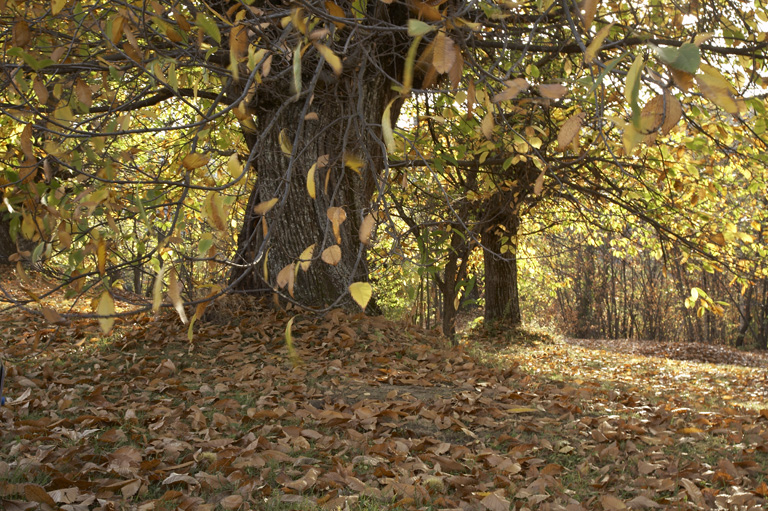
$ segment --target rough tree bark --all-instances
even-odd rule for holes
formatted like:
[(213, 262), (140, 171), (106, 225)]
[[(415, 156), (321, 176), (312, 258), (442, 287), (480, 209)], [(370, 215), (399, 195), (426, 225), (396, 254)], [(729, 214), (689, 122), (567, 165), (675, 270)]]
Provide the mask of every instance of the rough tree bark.
[(486, 229), (482, 232), (481, 239), (485, 271), (485, 320), (486, 324), (501, 322), (508, 325), (519, 325), (521, 321), (521, 315), (518, 288), (518, 280), (516, 249), (501, 253), (501, 249), (504, 244), (502, 237), (513, 238), (517, 235), (519, 224), (519, 218), (510, 210), (504, 214), (503, 220), (500, 224)]
[[(313, 93), (292, 102), (289, 80), (272, 88), (271, 96), (260, 95), (252, 103), (257, 130), (246, 134), (246, 143), (255, 155), (253, 170), (257, 176), (239, 236), (237, 253), (231, 279), (235, 289), (251, 293), (271, 293), (276, 287), (276, 276), (285, 266), (295, 263), (308, 246), (315, 245), (309, 271), (298, 270), (292, 299), (304, 307), (319, 309), (331, 306), (353, 306), (346, 291), (352, 282), (369, 280), (366, 250), (359, 237), (361, 222), (371, 210), (371, 200), (385, 156), (380, 127), (383, 113), (392, 97), (391, 77), (397, 76), (401, 58), (393, 34), (383, 32), (384, 42), (351, 45), (344, 61), (344, 73), (338, 78), (320, 65), (303, 77), (304, 89)], [(326, 155), (328, 164), (322, 168), (318, 165), (315, 175), (316, 199), (311, 198), (307, 189), (307, 171)], [(328, 216), (330, 207), (342, 207), (347, 217), (336, 234)], [(341, 251), (341, 260), (334, 266), (321, 260), (322, 251), (337, 244)], [(254, 206), (277, 197), (278, 202), (264, 217), (254, 212)], [(294, 145), (290, 157), (281, 150), (280, 133)], [(351, 155), (365, 163), (362, 168), (354, 169), (355, 165), (344, 165)], [(375, 54), (375, 47), (387, 48), (385, 53)], [(371, 302), (367, 310), (377, 312), (375, 303)], [(288, 289), (281, 289), (284, 298), (289, 296)], [(392, 108), (394, 118), (398, 109), (396, 103)], [(390, 12), (381, 11), (378, 15), (389, 16)], [(383, 3), (373, 8), (386, 9)], [(304, 69), (311, 67), (305, 61)]]

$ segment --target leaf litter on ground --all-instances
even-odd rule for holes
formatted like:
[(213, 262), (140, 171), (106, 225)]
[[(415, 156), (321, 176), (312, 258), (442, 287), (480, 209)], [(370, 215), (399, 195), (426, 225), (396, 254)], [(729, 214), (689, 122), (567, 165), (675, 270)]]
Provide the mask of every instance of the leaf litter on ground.
[[(254, 301), (221, 306), (199, 327), (191, 344), (175, 313), (120, 322), (110, 338), (100, 337), (95, 319), (49, 328), (25, 311), (4, 312), (2, 348), (8, 370), (8, 405), (0, 409), (0, 508), (7, 509), (117, 510), (342, 509), (586, 510), (653, 509), (764, 509), (768, 502), (768, 404), (765, 397), (766, 368), (701, 364), (616, 352), (547, 339), (523, 345), (480, 336), (459, 347), (451, 347), (440, 335), (380, 318), (334, 312), (322, 317), (281, 312)], [(285, 345), (286, 324), (292, 319), (293, 358)]]

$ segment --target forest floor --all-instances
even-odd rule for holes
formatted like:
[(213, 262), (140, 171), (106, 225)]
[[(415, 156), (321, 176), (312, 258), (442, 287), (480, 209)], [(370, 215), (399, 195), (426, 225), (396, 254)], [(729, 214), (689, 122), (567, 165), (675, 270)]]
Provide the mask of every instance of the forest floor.
[[(40, 317), (17, 309), (0, 314), (0, 348), (8, 373), (5, 391), (8, 403), (0, 409), (0, 508), (9, 511), (34, 509), (91, 510), (375, 510), (446, 509), (485, 510), (764, 509), (768, 507), (768, 356), (720, 347), (621, 341), (566, 341), (528, 332), (476, 333), (454, 348), (438, 334), (382, 319), (334, 312), (322, 318), (231, 300), (214, 306), (210, 321), (196, 324), (192, 343), (175, 315), (141, 316), (118, 322), (112, 336), (102, 336), (94, 319), (47, 326)], [(286, 348), (286, 329), (292, 317), (293, 355)]]

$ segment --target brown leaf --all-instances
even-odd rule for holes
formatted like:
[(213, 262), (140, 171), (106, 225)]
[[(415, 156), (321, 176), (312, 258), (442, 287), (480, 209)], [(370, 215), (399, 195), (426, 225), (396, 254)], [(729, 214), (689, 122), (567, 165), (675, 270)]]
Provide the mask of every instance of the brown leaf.
[(542, 84), (537, 87), (541, 96), (550, 99), (559, 99), (567, 94), (568, 88), (561, 84)]
[(577, 137), (584, 121), (586, 113), (580, 112), (573, 115), (564, 122), (559, 131), (557, 139), (558, 145), (557, 150), (562, 153)]
[(56, 503), (51, 496), (47, 493), (43, 487), (35, 484), (24, 484), (24, 494), (27, 500), (48, 505), (55, 508), (56, 507)]
[(244, 500), (242, 496), (238, 494), (233, 494), (223, 498), (219, 503), (222, 508), (229, 510), (233, 510), (238, 509), (242, 505)]
[(705, 507), (706, 503), (703, 495), (700, 489), (690, 480), (686, 478), (681, 478), (680, 481), (682, 485), (694, 503), (700, 506)]
[(457, 52), (454, 41), (446, 35), (444, 31), (440, 30), (434, 40), (434, 45), (432, 63), (436, 71), (441, 74), (449, 72), (453, 66), (456, 60)]
[(294, 295), (295, 274), (294, 267), (294, 263), (290, 263), (283, 268), (277, 275), (277, 284), (279, 288), (283, 288), (287, 286), (289, 294), (293, 297)]
[(67, 324), (66, 320), (56, 311), (48, 307), (43, 306), (41, 309), (44, 317), (47, 322), (54, 324)]
[(481, 500), (480, 504), (490, 511), (509, 511), (510, 507), (510, 502), (505, 498), (496, 494), (497, 493), (491, 493)]
[(285, 484), (286, 487), (297, 491), (303, 491), (312, 488), (316, 484), (318, 476), (321, 472), (319, 470), (313, 467), (301, 478), (297, 480), (289, 482)]
[(338, 245), (332, 245), (324, 250), (321, 255), (321, 260), (328, 264), (335, 266), (340, 262), (342, 255), (341, 247)]
[(582, 18), (584, 25), (585, 30), (589, 31), (590, 29), (597, 11), (598, 0), (583, 0), (585, 1), (581, 4)]
[(373, 214), (369, 213), (363, 220), (359, 232), (359, 238), (360, 242), (367, 246), (369, 244), (372, 232), (375, 225), (375, 219)]
[(522, 92), (528, 89), (530, 85), (524, 78), (517, 78), (505, 81), (506, 89), (496, 94), (492, 98), (492, 102), (496, 103), (507, 100), (513, 99), (519, 95)]
[(663, 506), (649, 498), (644, 496), (637, 496), (627, 502), (627, 507), (630, 509), (651, 509), (662, 508)]
[(600, 500), (602, 506), (605, 511), (621, 511), (627, 509), (626, 504), (620, 499), (612, 495), (608, 494), (609, 495), (603, 495)]

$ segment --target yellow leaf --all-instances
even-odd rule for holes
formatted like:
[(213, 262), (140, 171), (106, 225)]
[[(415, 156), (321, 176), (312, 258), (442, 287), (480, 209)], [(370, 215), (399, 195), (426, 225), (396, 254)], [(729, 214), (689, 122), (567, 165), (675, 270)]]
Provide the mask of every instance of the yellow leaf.
[(300, 360), (296, 351), (293, 343), (292, 332), (292, 328), (293, 322), (295, 318), (291, 318), (286, 325), (285, 334), (286, 344), (290, 359), (294, 367), (300, 364)]
[(307, 182), (306, 184), (309, 196), (313, 199), (317, 198), (316, 197), (316, 182), (315, 178), (316, 170), (316, 162), (310, 168), (307, 175)]
[(420, 34), (419, 36), (415, 37), (410, 46), (406, 56), (403, 74), (403, 87), (401, 91), (401, 96), (406, 97), (409, 95), (412, 87), (414, 66), (417, 53), (422, 37)]
[(185, 325), (188, 321), (184, 310), (184, 305), (180, 293), (180, 286), (175, 268), (171, 268), (169, 275), (168, 291), (168, 295), (181, 320)]
[(208, 155), (199, 153), (190, 153), (182, 160), (182, 164), (186, 170), (193, 170), (197, 168), (201, 167), (207, 164), (210, 159)]
[(355, 302), (356, 302), (364, 311), (372, 296), (372, 286), (366, 282), (354, 282), (349, 287), (349, 292)]
[(338, 245), (332, 245), (325, 249), (321, 254), (321, 260), (330, 265), (335, 266), (340, 262), (342, 254), (341, 247)]
[(692, 434), (697, 434), (704, 433), (704, 431), (698, 428), (694, 427), (686, 427), (679, 430), (678, 429), (678, 433), (689, 435)]
[(369, 213), (363, 220), (359, 232), (359, 236), (360, 242), (367, 246), (369, 244), (372, 232), (375, 225), (375, 219), (373, 214)]
[[(326, 8), (331, 16), (340, 18), (344, 18), (345, 16), (343, 9), (333, 2), (327, 0), (325, 3)], [(344, 28), (344, 23), (339, 21), (334, 21), (334, 23), (338, 29)]]
[(22, 261), (17, 261), (16, 266), (16, 272), (18, 277), (24, 285), (28, 287), (32, 287), (32, 282), (25, 271), (21, 262)]
[[(114, 314), (115, 312), (114, 302), (109, 292), (105, 290), (100, 297), (96, 311), (99, 316), (109, 316)], [(102, 332), (106, 335), (110, 333), (115, 321), (114, 317), (99, 317), (98, 320)]]
[(51, 3), (51, 12), (53, 16), (55, 16), (60, 13), (63, 8), (64, 8), (68, 0), (52, 0)]
[(492, 102), (495, 103), (502, 101), (513, 99), (519, 95), (523, 91), (527, 90), (530, 85), (524, 78), (517, 78), (505, 81), (506, 89), (496, 94), (492, 98)]
[(608, 35), (610, 30), (614, 23), (610, 23), (599, 30), (592, 41), (586, 49), (584, 59), (585, 64), (589, 64), (594, 61), (595, 58), (601, 47), (603, 42)]
[(585, 115), (583, 112), (578, 112), (564, 122), (558, 134), (557, 140), (558, 144), (557, 150), (560, 152), (565, 151), (568, 146), (576, 139), (584, 121)]
[(261, 202), (255, 206), (253, 212), (257, 215), (264, 215), (268, 212), (277, 204), (278, 200), (277, 198), (273, 198), (268, 201)]
[(103, 237), (98, 240), (97, 251), (97, 262), (99, 274), (103, 277), (105, 275), (106, 257), (106, 241)]
[(345, 152), (343, 157), (344, 161), (344, 165), (354, 171), (360, 174), (361, 170), (365, 165), (365, 161), (358, 155), (354, 153), (350, 152)]
[(710, 241), (720, 246), (725, 246), (726, 242), (726, 238), (722, 232), (718, 232), (711, 235), (710, 236)]
[(319, 52), (337, 76), (341, 75), (343, 68), (341, 60), (329, 47), (320, 43), (315, 43), (315, 46)]
[(693, 43), (697, 46), (699, 46), (707, 41), (716, 35), (713, 33), (703, 33), (701, 34), (697, 34), (694, 39)]
[(436, 36), (434, 45), (432, 63), (436, 71), (441, 74), (448, 73), (453, 66), (456, 59), (456, 53), (457, 53), (454, 41), (446, 35), (444, 31), (440, 30)]
[(724, 78), (716, 68), (706, 64), (701, 64), (700, 68), (703, 73), (696, 74), (695, 78), (701, 92), (705, 97), (720, 108), (733, 115), (737, 115), (741, 108), (741, 102), (735, 98), (736, 92), (735, 88)]
[(226, 231), (228, 226), (227, 221), (229, 214), (228, 209), (224, 203), (224, 195), (217, 191), (213, 190), (209, 192), (204, 201), (202, 209), (202, 217), (206, 220), (215, 228), (220, 231)]
[(341, 207), (330, 207), (327, 211), (327, 218), (331, 221), (335, 238), (337, 243), (341, 243), (340, 226), (346, 219), (347, 216), (345, 210)]
[(279, 134), (279, 143), (281, 150), (285, 155), (290, 156), (292, 153), (292, 144), (286, 129), (284, 128)]
[(299, 265), (301, 269), (306, 272), (309, 268), (311, 264), (313, 255), (314, 254), (315, 244), (312, 244), (303, 251), (299, 257)]
[(633, 125), (628, 123), (624, 128), (623, 139), (623, 143), (625, 154), (629, 155), (637, 146), (643, 139), (645, 135), (636, 129)]
[(294, 288), (295, 278), (294, 267), (294, 263), (290, 263), (280, 270), (277, 276), (277, 284), (279, 288), (283, 288), (287, 286), (289, 294), (293, 297), (294, 295)]
[(233, 153), (230, 157), (227, 164), (227, 172), (231, 179), (235, 180), (240, 178), (243, 174), (244, 166), (240, 164), (239, 159), (237, 153)]

